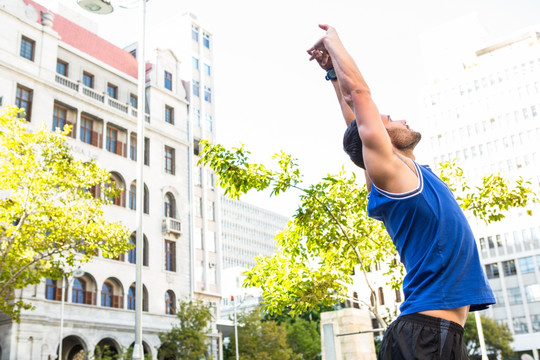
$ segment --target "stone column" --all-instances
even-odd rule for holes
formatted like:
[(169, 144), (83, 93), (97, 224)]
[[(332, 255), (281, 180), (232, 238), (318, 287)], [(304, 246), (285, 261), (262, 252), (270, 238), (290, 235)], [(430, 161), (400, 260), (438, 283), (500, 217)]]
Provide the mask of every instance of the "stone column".
[(322, 353), (322, 360), (375, 360), (376, 356), (373, 333), (354, 334), (339, 336), (341, 334), (358, 332), (372, 329), (371, 319), (368, 311), (363, 309), (349, 308), (329, 312), (321, 313), (321, 331)]

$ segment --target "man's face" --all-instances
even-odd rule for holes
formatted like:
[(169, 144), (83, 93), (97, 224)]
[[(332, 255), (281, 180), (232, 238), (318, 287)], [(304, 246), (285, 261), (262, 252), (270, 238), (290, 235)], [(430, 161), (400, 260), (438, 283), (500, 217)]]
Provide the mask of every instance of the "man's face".
[(381, 115), (381, 118), (386, 129), (395, 148), (399, 150), (413, 150), (418, 143), (421, 139), (421, 134), (409, 128), (410, 127), (406, 124), (406, 120), (392, 120), (389, 115)]

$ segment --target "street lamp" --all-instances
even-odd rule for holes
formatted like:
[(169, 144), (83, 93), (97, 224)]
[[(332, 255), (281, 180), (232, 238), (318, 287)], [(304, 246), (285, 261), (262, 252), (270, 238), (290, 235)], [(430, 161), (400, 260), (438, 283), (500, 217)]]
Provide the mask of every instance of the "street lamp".
[[(61, 304), (60, 326), (59, 335), (59, 349), (57, 359), (62, 359), (63, 341), (63, 334), (64, 316), (64, 312), (65, 294), (66, 286), (65, 282), (66, 276), (62, 275), (62, 280)], [(83, 276), (86, 273), (80, 269), (75, 269), (72, 273), (72, 277), (70, 283), (69, 281), (70, 287), (73, 282), (75, 278)]]
[[(149, 0), (142, 0), (140, 5), (139, 22), (139, 46), (137, 50), (138, 68), (138, 94), (137, 127), (137, 152), (136, 209), (137, 226), (136, 235), (136, 273), (135, 340), (133, 351), (132, 360), (143, 360), (142, 335), (142, 309), (143, 301), (142, 272), (143, 250), (143, 210), (144, 182), (143, 178), (144, 158), (144, 132), (145, 110), (145, 87), (146, 83), (145, 64), (145, 35), (146, 13), (146, 2)], [(77, 3), (86, 10), (98, 14), (106, 14), (110, 13), (114, 10), (109, 0), (77, 0)]]

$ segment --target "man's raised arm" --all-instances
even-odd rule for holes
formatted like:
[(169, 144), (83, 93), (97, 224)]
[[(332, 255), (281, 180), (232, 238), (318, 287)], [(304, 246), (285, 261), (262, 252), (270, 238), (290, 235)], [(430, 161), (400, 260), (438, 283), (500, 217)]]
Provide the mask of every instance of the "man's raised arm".
[(344, 100), (352, 110), (356, 119), (360, 137), (362, 141), (365, 166), (371, 180), (379, 187), (387, 191), (396, 192), (408, 191), (417, 184), (416, 176), (408, 164), (395, 154), (392, 144), (375, 103), (372, 98), (370, 90), (366, 82), (353, 59), (344, 47), (335, 29), (327, 25), (318, 25), (327, 33), (308, 50), (310, 54), (318, 52), (331, 58), (338, 80), (341, 93)]

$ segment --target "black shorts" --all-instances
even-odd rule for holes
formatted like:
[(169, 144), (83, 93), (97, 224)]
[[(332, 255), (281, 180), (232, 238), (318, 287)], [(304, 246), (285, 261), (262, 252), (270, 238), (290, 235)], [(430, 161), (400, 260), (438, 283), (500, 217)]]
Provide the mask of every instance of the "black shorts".
[(386, 331), (379, 351), (378, 360), (411, 360), (415, 359), (424, 360), (434, 359), (449, 360), (459, 360), (468, 359), (466, 348), (463, 339), (464, 330), (462, 326), (454, 322), (443, 319), (420, 314), (403, 315), (389, 325)]

